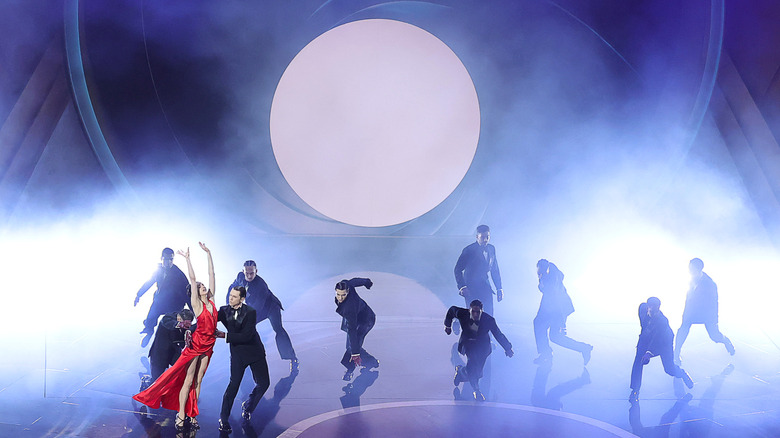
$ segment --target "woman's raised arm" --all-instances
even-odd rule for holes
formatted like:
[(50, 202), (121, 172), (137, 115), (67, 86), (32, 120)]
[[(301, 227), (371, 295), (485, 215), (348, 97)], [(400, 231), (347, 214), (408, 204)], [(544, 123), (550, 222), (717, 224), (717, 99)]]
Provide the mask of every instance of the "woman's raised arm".
[(187, 262), (189, 278), (190, 280), (190, 300), (193, 311), (196, 317), (201, 314), (202, 308), (202, 304), (199, 298), (199, 292), (197, 287), (197, 283), (193, 267), (192, 266), (190, 258), (190, 252), (188, 247), (186, 251), (180, 250), (176, 252), (185, 258)]
[(200, 242), (198, 243), (204, 251), (208, 254), (208, 261), (209, 283), (209, 287), (213, 294), (215, 291), (215, 276), (212, 255), (210, 251), (204, 243)]

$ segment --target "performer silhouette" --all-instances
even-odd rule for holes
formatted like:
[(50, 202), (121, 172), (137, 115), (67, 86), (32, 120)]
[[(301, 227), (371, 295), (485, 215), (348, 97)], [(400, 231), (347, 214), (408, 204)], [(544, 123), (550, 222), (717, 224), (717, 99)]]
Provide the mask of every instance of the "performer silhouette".
[(718, 297), (717, 286), (714, 282), (703, 270), (703, 263), (701, 259), (695, 258), (689, 262), (689, 271), (691, 275), (691, 283), (687, 293), (684, 311), (681, 325), (677, 332), (674, 353), (675, 362), (680, 365), (680, 352), (693, 324), (704, 324), (709, 336), (712, 341), (723, 344), (730, 355), (735, 355), (735, 349), (731, 341), (720, 332), (718, 325)]
[(638, 314), (640, 320), (641, 330), (636, 349), (636, 353), (631, 374), (631, 392), (628, 401), (637, 402), (641, 385), (643, 366), (649, 363), (651, 357), (660, 356), (665, 372), (671, 376), (681, 378), (689, 389), (693, 387), (693, 382), (690, 376), (681, 368), (673, 362), (673, 339), (674, 335), (667, 319), (660, 310), (661, 301), (655, 297), (650, 297), (647, 302), (640, 304)]
[(483, 374), (483, 370), (486, 360), (491, 353), (490, 336), (491, 332), (498, 343), (504, 348), (506, 356), (512, 357), (514, 353), (512, 349), (512, 345), (498, 327), (493, 317), (483, 311), (483, 304), (478, 300), (473, 300), (469, 305), (468, 309), (455, 306), (450, 307), (446, 315), (444, 323), (445, 327), (445, 333), (448, 335), (452, 333), (452, 321), (457, 318), (461, 326), (461, 333), (457, 351), (467, 356), (467, 362), (465, 367), (457, 366), (453, 384), (457, 387), (461, 382), (468, 381), (474, 390), (473, 396), (476, 401), (485, 401), (484, 394), (480, 391), (479, 381)]
[(537, 314), (533, 321), (536, 344), (539, 356), (533, 361), (537, 364), (551, 360), (553, 356), (549, 341), (582, 354), (585, 366), (590, 360), (593, 348), (590, 344), (576, 341), (566, 335), (566, 321), (569, 315), (575, 311), (572, 302), (563, 283), (563, 274), (556, 265), (545, 259), (537, 261), (537, 274), (539, 281), (538, 288), (543, 294)]

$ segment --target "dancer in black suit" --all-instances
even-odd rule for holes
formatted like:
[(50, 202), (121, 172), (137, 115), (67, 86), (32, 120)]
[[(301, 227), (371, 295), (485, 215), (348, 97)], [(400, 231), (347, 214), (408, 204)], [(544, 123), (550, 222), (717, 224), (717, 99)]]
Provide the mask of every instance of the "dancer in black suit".
[(709, 275), (703, 272), (703, 261), (697, 257), (689, 261), (689, 271), (691, 275), (691, 282), (686, 298), (681, 327), (677, 331), (675, 348), (674, 353), (675, 363), (680, 364), (680, 354), (682, 346), (687, 338), (692, 324), (704, 324), (709, 336), (712, 341), (723, 344), (730, 355), (735, 355), (735, 349), (731, 341), (720, 332), (718, 324), (718, 293), (716, 284)]
[(218, 330), (217, 336), (225, 339), (230, 346), (231, 357), (230, 361), (231, 369), (230, 381), (225, 391), (219, 420), (219, 430), (223, 432), (229, 432), (233, 430), (228, 421), (236, 395), (238, 391), (246, 368), (250, 366), (255, 385), (247, 400), (242, 403), (242, 418), (247, 421), (270, 384), (270, 381), (264, 346), (256, 329), (257, 312), (254, 308), (244, 303), (246, 296), (246, 288), (239, 286), (231, 290), (228, 299), (229, 305), (220, 307), (218, 314), (218, 320), (227, 328), (227, 334)]
[(228, 289), (227, 300), (234, 287), (242, 286), (246, 288), (246, 303), (257, 310), (257, 322), (269, 320), (274, 331), (278, 351), (282, 360), (290, 360), (290, 372), (296, 372), (299, 366), (299, 362), (289, 336), (282, 324), (281, 310), (284, 310), (281, 302), (277, 296), (272, 293), (267, 284), (257, 273), (256, 261), (248, 260), (244, 264), (243, 271), (238, 273), (236, 278)]
[(380, 366), (378, 360), (363, 349), (363, 343), (367, 334), (374, 327), (376, 315), (364, 300), (357, 294), (355, 287), (365, 286), (369, 290), (373, 284), (369, 278), (353, 278), (338, 282), (335, 287), (336, 293), (335, 300), (337, 313), (342, 316), (341, 330), (347, 332), (346, 350), (341, 362), (347, 370), (342, 380), (347, 381), (351, 380), (353, 372), (357, 366), (361, 365), (368, 369)]
[(483, 311), (483, 304), (478, 300), (473, 300), (469, 305), (469, 309), (453, 306), (449, 308), (445, 318), (445, 333), (449, 335), (452, 331), (452, 322), (456, 317), (461, 325), (461, 333), (458, 348), (459, 352), (467, 356), (467, 363), (465, 367), (457, 366), (454, 383), (457, 387), (461, 382), (469, 381), (474, 390), (474, 399), (478, 401), (484, 401), (485, 397), (480, 390), (479, 381), (482, 376), (484, 364), (491, 352), (490, 337), (491, 332), (496, 341), (504, 348), (506, 356), (513, 357), (512, 345), (498, 327), (493, 317)]
[(567, 336), (566, 323), (567, 317), (575, 311), (571, 300), (563, 283), (563, 274), (556, 265), (545, 259), (540, 259), (537, 263), (538, 289), (543, 294), (538, 312), (533, 322), (536, 345), (539, 356), (533, 362), (538, 364), (552, 360), (553, 356), (549, 341), (568, 349), (580, 352), (584, 360), (584, 365), (588, 365), (593, 347), (586, 343), (577, 341)]
[(190, 299), (186, 289), (189, 284), (187, 277), (177, 266), (173, 264), (174, 254), (172, 248), (164, 248), (161, 255), (161, 262), (150, 279), (139, 288), (134, 301), (134, 307), (138, 304), (142, 296), (156, 283), (158, 288), (154, 293), (154, 298), (144, 323), (144, 329), (139, 333), (145, 335), (141, 342), (142, 347), (146, 346), (151, 338), (160, 316), (170, 312), (178, 311), (187, 306), (191, 307), (189, 303)]
[(494, 245), (488, 243), (490, 239), (490, 228), (486, 225), (480, 225), (476, 230), (476, 242), (464, 248), (455, 265), (454, 272), (459, 294), (464, 297), (466, 306), (475, 299), (482, 301), (487, 314), (493, 314), (493, 289), (490, 284), (489, 275), (496, 288), (496, 297), (499, 302), (503, 299), (503, 292), (501, 278), (496, 256), (496, 251)]
[(674, 334), (667, 319), (660, 310), (661, 301), (656, 297), (650, 297), (646, 303), (641, 303), (639, 307), (639, 316), (641, 328), (631, 375), (631, 392), (629, 398), (630, 403), (638, 401), (638, 396), (641, 385), (643, 366), (649, 363), (651, 357), (660, 356), (665, 372), (673, 377), (681, 378), (689, 389), (693, 387), (693, 382), (690, 376), (681, 368), (674, 363), (673, 356), (673, 342)]
[(157, 327), (156, 333), (148, 354), (150, 362), (151, 374), (151, 379), (146, 386), (147, 387), (157, 379), (165, 370), (169, 366), (174, 364), (178, 359), (185, 344), (185, 332), (188, 330), (194, 331), (195, 329), (193, 324), (194, 314), (190, 309), (183, 309), (178, 312), (170, 312), (164, 315)]

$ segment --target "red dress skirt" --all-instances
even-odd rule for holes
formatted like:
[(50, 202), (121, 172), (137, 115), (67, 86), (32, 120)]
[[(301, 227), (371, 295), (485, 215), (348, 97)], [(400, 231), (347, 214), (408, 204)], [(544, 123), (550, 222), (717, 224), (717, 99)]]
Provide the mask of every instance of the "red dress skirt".
[[(176, 363), (165, 371), (150, 387), (140, 393), (133, 396), (134, 399), (152, 408), (157, 409), (161, 407), (175, 411), (179, 411), (179, 394), (184, 382), (190, 361), (200, 356), (206, 356), (211, 358), (216, 339), (215, 334), (218, 312), (213, 302), (209, 301), (213, 310), (209, 312), (205, 306), (197, 319), (196, 329), (192, 336), (191, 346), (185, 347)], [(187, 416), (194, 417), (199, 414), (194, 383), (190, 389), (184, 411)]]

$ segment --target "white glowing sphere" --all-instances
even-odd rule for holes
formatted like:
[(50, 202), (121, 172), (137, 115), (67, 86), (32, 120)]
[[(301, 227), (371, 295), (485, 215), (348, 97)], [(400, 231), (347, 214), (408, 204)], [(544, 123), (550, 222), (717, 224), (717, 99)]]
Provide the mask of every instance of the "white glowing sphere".
[(449, 47), (433, 35), (413, 25), (393, 20), (373, 19), (348, 23), (325, 32), (302, 49), (287, 67), (275, 91), (270, 114), (270, 133), (274, 155), (285, 179), (302, 200), (325, 216), (349, 224), (370, 227), (394, 225), (419, 217), (437, 206), (458, 186), (470, 166), (476, 151), (480, 129), (480, 109), (475, 87), (465, 67)]

